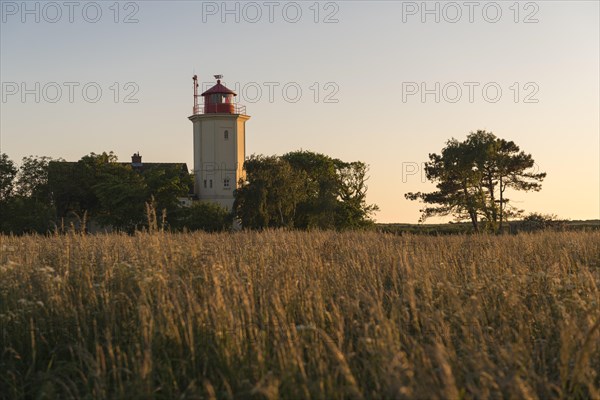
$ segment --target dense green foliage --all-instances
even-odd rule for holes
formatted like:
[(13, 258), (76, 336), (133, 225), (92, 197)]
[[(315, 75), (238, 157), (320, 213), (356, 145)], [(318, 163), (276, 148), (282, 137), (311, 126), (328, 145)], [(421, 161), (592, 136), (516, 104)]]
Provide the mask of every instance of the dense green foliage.
[(212, 202), (202, 202), (198, 201), (193, 203), (190, 207), (180, 208), (177, 213), (175, 220), (175, 228), (184, 228), (191, 231), (200, 230), (208, 232), (216, 232), (230, 230), (233, 222), (232, 216), (226, 209)]
[(23, 159), (19, 169), (4, 153), (0, 159), (0, 232), (19, 234), (29, 232), (45, 233), (70, 223), (82, 224), (90, 222), (100, 227), (131, 232), (148, 224), (146, 203), (151, 203), (156, 210), (172, 217), (171, 226), (181, 228), (178, 219), (188, 218), (177, 199), (188, 195), (193, 180), (182, 164), (149, 164), (144, 169), (136, 170), (128, 163), (119, 163), (114, 153), (92, 153), (81, 158), (78, 162), (70, 163), (45, 157), (30, 156)]
[(422, 209), (421, 221), (436, 215), (444, 216), (452, 214), (459, 221), (470, 220), (475, 231), (479, 231), (481, 220), (487, 230), (500, 231), (507, 217), (520, 215), (522, 211), (512, 207), (505, 193), (507, 189), (527, 191), (538, 191), (542, 188), (540, 183), (547, 174), (533, 171), (534, 161), (530, 155), (525, 153), (513, 142), (498, 138), (490, 132), (480, 130), (467, 136), (466, 140), (462, 142), (452, 139), (448, 141), (440, 154), (430, 154), (425, 169), (427, 178), (436, 184), (437, 190), (430, 193), (407, 193), (406, 198), (413, 200), (420, 200), (429, 205)]
[(0, 157), (0, 202), (6, 201), (12, 194), (13, 189), (14, 185), (14, 179), (18, 171), (18, 170), (13, 161), (9, 159), (7, 155), (1, 152)]
[(52, 196), (48, 184), (48, 166), (52, 159), (48, 157), (37, 157), (31, 156), (23, 158), (20, 168), (16, 167), (6, 154), (0, 154), (0, 232), (12, 232), (17, 234), (31, 232), (45, 232), (53, 227), (53, 223), (55, 211), (53, 205)]
[(96, 154), (92, 153), (75, 163), (54, 163), (50, 165), (49, 184), (55, 197), (55, 202), (59, 217), (65, 218), (70, 215), (86, 215), (102, 226), (131, 231), (146, 225), (147, 219), (145, 204), (151, 202), (158, 212), (166, 212), (167, 216), (178, 214), (180, 207), (178, 197), (187, 197), (192, 181), (191, 176), (182, 168), (182, 164), (167, 164), (158, 166), (151, 164), (139, 171), (134, 169), (128, 164), (118, 163), (116, 157), (111, 153)]
[(91, 224), (97, 228), (131, 232), (149, 225), (148, 204), (156, 215), (162, 228), (215, 231), (231, 228), (235, 216), (246, 229), (258, 229), (280, 227), (306, 229), (351, 229), (372, 226), (371, 215), (378, 207), (366, 203), (367, 166), (361, 162), (346, 162), (313, 152), (297, 151), (278, 157), (252, 156), (245, 164), (247, 179), (236, 192), (235, 215), (231, 215), (215, 204), (194, 203), (192, 207), (182, 207), (178, 198), (187, 196), (192, 184), (192, 177), (182, 169), (183, 164), (144, 164), (142, 168), (134, 168), (130, 163), (120, 163), (112, 152), (86, 155), (76, 162), (66, 162), (45, 157), (27, 157), (18, 170), (5, 154), (0, 161), (2, 179), (0, 183), (1, 231), (17, 233), (34, 232), (42, 233), (73, 224), (85, 230)]
[(377, 207), (366, 203), (366, 195), (367, 165), (361, 162), (345, 162), (321, 154), (305, 151), (296, 151), (280, 156), (251, 156), (245, 163), (246, 179), (236, 191), (234, 209), (243, 226), (248, 228), (259, 229), (281, 227), (307, 229), (342, 229), (361, 228), (372, 224), (370, 217)]

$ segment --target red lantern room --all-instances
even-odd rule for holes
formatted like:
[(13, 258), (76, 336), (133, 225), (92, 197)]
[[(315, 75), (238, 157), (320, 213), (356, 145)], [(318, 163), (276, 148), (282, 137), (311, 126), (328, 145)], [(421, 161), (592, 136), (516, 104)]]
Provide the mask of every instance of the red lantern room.
[(198, 84), (196, 75), (194, 75), (194, 108), (193, 115), (202, 114), (222, 113), (229, 114), (246, 114), (245, 106), (234, 103), (234, 98), (237, 94), (223, 85), (221, 82), (222, 75), (214, 75), (217, 80), (217, 84), (200, 95), (204, 97), (204, 107), (200, 107), (198, 103), (198, 96), (197, 92)]
[(226, 113), (235, 114), (233, 97), (238, 95), (220, 83), (222, 82), (218, 78), (217, 84), (205, 92), (200, 95), (204, 97), (204, 113)]

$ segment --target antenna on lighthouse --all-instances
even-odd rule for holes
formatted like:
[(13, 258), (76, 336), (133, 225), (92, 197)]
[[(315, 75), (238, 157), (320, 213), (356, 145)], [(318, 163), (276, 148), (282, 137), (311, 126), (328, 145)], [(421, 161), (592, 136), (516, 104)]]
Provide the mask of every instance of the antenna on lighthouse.
[(199, 103), (198, 86), (199, 86), (197, 81), (198, 79), (197, 75), (193, 75), (194, 95), (194, 102), (193, 115), (195, 115), (199, 113)]

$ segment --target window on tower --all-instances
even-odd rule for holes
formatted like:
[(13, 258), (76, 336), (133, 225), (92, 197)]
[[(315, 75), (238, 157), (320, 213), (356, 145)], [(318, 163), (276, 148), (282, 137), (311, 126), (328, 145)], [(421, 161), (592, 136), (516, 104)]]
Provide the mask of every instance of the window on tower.
[(207, 180), (205, 179), (203, 183), (204, 183), (204, 188), (207, 188)]
[(213, 186), (213, 180), (211, 179), (210, 178), (209, 183), (210, 188), (214, 187)]
[(224, 188), (229, 188), (230, 186), (230, 180), (229, 178), (225, 178), (224, 181)]
[(228, 130), (225, 130), (224, 133), (224, 140), (228, 140), (229, 138), (229, 134)]

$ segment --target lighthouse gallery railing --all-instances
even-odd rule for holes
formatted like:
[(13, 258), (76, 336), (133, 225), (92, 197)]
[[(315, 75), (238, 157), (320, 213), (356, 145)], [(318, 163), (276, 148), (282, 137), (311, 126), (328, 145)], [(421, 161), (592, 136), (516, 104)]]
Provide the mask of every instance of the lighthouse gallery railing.
[(207, 107), (203, 105), (193, 106), (193, 115), (207, 114), (216, 113), (220, 113), (239, 114), (246, 115), (246, 106), (238, 104), (219, 103), (221, 104), (212, 104)]

